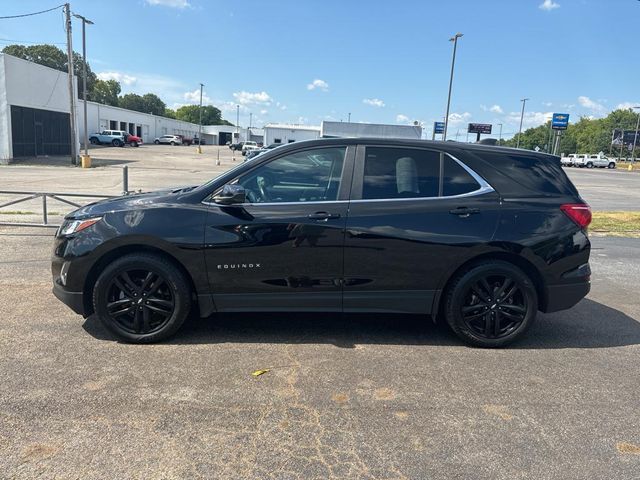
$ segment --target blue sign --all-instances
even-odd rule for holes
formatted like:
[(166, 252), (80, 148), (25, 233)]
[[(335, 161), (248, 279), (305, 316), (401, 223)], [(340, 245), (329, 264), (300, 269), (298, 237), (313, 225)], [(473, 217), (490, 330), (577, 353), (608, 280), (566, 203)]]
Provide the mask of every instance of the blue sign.
[(569, 120), (569, 114), (554, 113), (552, 119), (552, 129), (557, 130), (566, 130), (568, 126)]
[(434, 134), (444, 134), (445, 124), (444, 122), (434, 122)]

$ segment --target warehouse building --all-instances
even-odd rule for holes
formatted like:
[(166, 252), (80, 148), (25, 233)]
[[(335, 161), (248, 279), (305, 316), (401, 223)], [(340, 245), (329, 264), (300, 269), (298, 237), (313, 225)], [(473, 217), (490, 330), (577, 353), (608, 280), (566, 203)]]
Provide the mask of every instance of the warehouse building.
[(271, 123), (264, 126), (264, 144), (266, 145), (282, 143), (284, 144), (298, 141), (315, 139), (320, 137), (320, 127), (315, 126), (292, 124), (281, 124)]
[[(71, 151), (68, 80), (67, 73), (4, 54), (0, 54), (0, 163), (10, 163), (14, 158), (26, 157), (70, 155)], [(146, 144), (163, 135), (172, 133), (196, 138), (200, 125), (87, 101), (87, 121), (89, 134), (109, 130), (122, 130), (141, 137)], [(84, 137), (84, 111), (82, 99), (77, 99), (76, 104), (76, 152), (79, 152), (80, 142)], [(219, 138), (212, 127), (218, 127), (232, 135), (237, 127), (221, 126), (203, 126), (203, 140), (208, 144), (219, 144)], [(245, 140), (247, 128), (238, 128), (239, 141)], [(77, 92), (77, 78), (74, 77), (74, 92)]]
[(361, 123), (327, 121), (323, 121), (321, 125), (320, 134), (324, 138), (336, 138), (341, 137), (352, 138), (356, 137), (365, 138), (395, 138), (415, 140), (420, 140), (422, 137), (422, 127), (418, 125), (405, 125), (383, 124)]

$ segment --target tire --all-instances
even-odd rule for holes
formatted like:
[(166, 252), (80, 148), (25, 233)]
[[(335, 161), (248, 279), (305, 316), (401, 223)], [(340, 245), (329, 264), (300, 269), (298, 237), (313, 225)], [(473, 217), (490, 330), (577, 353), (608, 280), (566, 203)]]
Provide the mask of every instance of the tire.
[[(488, 348), (503, 347), (513, 342), (524, 334), (534, 322), (538, 308), (538, 298), (534, 284), (524, 272), (513, 264), (497, 260), (477, 263), (455, 277), (448, 288), (445, 299), (444, 312), (448, 324), (460, 339), (473, 346)], [(480, 297), (487, 294), (487, 285), (491, 291), (484, 299)]]
[(594, 167), (594, 164), (592, 162), (588, 162), (586, 165), (586, 167), (590, 169)]
[(158, 255), (143, 253), (132, 253), (124, 256), (110, 263), (99, 276), (93, 288), (93, 300), (94, 310), (104, 326), (120, 340), (132, 343), (153, 343), (167, 338), (176, 333), (188, 316), (191, 308), (191, 292), (189, 284), (182, 273), (173, 263)]
[(116, 147), (120, 147), (124, 145), (123, 144), (120, 140), (116, 139), (115, 139), (111, 141), (112, 145)]
[(609, 170), (610, 169), (614, 169), (616, 168), (616, 164), (614, 162), (610, 162), (608, 165)]
[(139, 146), (137, 142), (135, 141), (134, 141), (129, 144), (133, 147), (137, 147)]
[(154, 144), (158, 145), (161, 143), (157, 140), (154, 140)]
[(171, 142), (170, 143), (171, 146), (176, 146), (176, 142), (173, 141)]
[(100, 143), (99, 142), (97, 138), (95, 137), (91, 137), (89, 140), (92, 145), (96, 145)]

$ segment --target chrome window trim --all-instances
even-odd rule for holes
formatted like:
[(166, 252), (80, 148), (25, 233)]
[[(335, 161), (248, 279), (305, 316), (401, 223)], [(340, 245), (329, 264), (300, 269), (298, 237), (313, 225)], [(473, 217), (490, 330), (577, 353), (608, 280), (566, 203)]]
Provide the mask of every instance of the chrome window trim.
[(203, 201), (200, 203), (207, 205), (221, 207), (236, 207), (259, 206), (266, 206), (289, 205), (304, 205), (327, 204), (347, 204), (351, 201), (347, 200), (338, 200), (334, 201), (320, 201), (298, 202), (276, 202), (254, 203), (245, 203), (228, 205), (224, 205), (218, 204), (214, 202), (209, 202)]

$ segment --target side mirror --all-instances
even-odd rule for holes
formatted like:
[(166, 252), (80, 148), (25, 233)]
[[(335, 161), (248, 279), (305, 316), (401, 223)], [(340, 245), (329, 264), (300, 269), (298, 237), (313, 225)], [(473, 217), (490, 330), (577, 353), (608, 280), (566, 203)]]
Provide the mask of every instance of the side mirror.
[(218, 204), (223, 205), (228, 205), (241, 204), (246, 202), (246, 191), (243, 186), (235, 184), (228, 184), (223, 187), (221, 192), (217, 195), (213, 197), (213, 201)]

